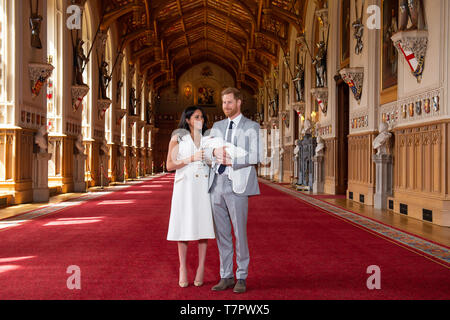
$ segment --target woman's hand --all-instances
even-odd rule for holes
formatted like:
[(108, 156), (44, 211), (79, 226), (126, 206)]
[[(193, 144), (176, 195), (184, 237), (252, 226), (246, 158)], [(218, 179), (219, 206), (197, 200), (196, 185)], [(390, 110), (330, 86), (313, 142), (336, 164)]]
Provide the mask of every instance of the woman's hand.
[(198, 151), (191, 156), (191, 162), (202, 161), (205, 159), (204, 154), (204, 150), (202, 149), (199, 151)]

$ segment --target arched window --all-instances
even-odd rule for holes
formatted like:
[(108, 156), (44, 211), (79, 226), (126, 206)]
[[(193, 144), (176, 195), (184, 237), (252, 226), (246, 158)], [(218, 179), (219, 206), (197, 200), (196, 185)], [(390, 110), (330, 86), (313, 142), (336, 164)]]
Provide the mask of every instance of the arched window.
[[(106, 112), (105, 117), (105, 129), (106, 141), (109, 143), (113, 143), (112, 138), (113, 140), (112, 133), (111, 129), (112, 127), (112, 112), (113, 106), (110, 106)], [(105, 56), (105, 60), (108, 64), (108, 71), (111, 75), (111, 73), (113, 66), (113, 59), (111, 37), (111, 30), (108, 30), (107, 34), (107, 38)], [(113, 87), (112, 83), (110, 83), (107, 89), (107, 96), (112, 100), (114, 100), (112, 96), (112, 87)]]
[(133, 147), (137, 147), (137, 124), (135, 121), (132, 126), (132, 145)]
[[(140, 120), (146, 121), (145, 120), (145, 115), (146, 97), (146, 86), (144, 80), (143, 80), (141, 84), (141, 88), (139, 88), (140, 92), (141, 92), (140, 111), (139, 110)], [(142, 79), (144, 79), (143, 77)]]
[[(134, 122), (132, 128), (132, 146), (135, 147), (137, 146), (137, 122)], [(137, 79), (138, 73), (137, 69), (134, 73), (134, 77), (133, 75), (131, 86), (136, 89), (136, 95), (137, 95), (139, 88), (137, 88)], [(136, 107), (134, 110), (134, 115), (137, 115), (139, 109), (136, 102)], [(138, 96), (134, 97), (137, 98), (137, 97)]]
[[(122, 71), (121, 80), (122, 84), (121, 93), (121, 109), (126, 110), (127, 106), (127, 94), (128, 90), (127, 73), (127, 68), (128, 64), (126, 56), (125, 56), (122, 63)], [(127, 130), (127, 126), (126, 128), (127, 120), (127, 115), (126, 115), (122, 118), (121, 123), (121, 141), (123, 146), (127, 146), (127, 136), (126, 138)]]
[(51, 179), (49, 179), (49, 186), (60, 185), (61, 181), (57, 177), (61, 178), (62, 168), (62, 161), (63, 155), (61, 134), (63, 133), (63, 84), (64, 49), (63, 42), (63, 28), (64, 24), (63, 5), (62, 0), (47, 0), (47, 43), (48, 63), (52, 64), (54, 68), (51, 76), (48, 80), (47, 87), (47, 120), (49, 135), (48, 147), (51, 157), (48, 163), (48, 174)]
[(16, 1), (0, 0), (0, 125), (13, 125), (15, 113), (13, 100), (14, 96), (13, 75), (15, 63), (14, 48), (14, 16)]
[[(88, 62), (84, 70), (83, 75), (84, 82), (89, 86), (90, 90), (86, 96), (83, 100), (82, 121), (82, 133), (84, 139), (92, 139), (92, 107), (92, 63), (93, 59), (91, 58)], [(92, 44), (93, 37), (92, 33), (91, 20), (91, 14), (89, 9), (88, 2), (86, 2), (85, 8), (83, 16), (82, 27), (82, 39), (84, 42), (84, 51), (87, 55)]]
[(63, 86), (61, 85), (63, 82), (63, 59), (64, 55), (63, 36), (63, 20), (64, 18), (62, 4), (62, 0), (47, 0), (47, 15), (47, 35), (48, 39), (47, 44), (48, 60), (54, 67), (52, 75), (48, 80), (47, 91), (47, 113), (49, 129), (49, 133), (54, 133), (63, 134), (63, 110), (62, 106)]
[[(15, 46), (14, 37), (15, 32), (14, 28), (15, 22), (14, 23), (16, 1), (4, 0), (0, 0), (0, 125), (7, 126), (14, 125), (15, 118), (14, 89), (14, 73), (15, 59), (14, 50)], [(14, 176), (14, 167), (15, 159), (13, 158), (14, 134), (4, 131), (0, 136), (0, 181), (10, 181)]]
[(0, 101), (3, 102), (5, 101), (6, 92), (6, 88), (5, 69), (4, 71), (5, 65), (5, 60), (7, 52), (6, 51), (6, 44), (8, 33), (4, 30), (6, 26), (4, 18), (6, 18), (6, 16), (4, 4), (4, 0), (0, 1), (0, 2)]

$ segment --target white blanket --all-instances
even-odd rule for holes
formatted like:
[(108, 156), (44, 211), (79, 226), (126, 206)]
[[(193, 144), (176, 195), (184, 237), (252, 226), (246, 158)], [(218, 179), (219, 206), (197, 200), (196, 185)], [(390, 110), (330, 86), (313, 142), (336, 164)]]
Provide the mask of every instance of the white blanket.
[(247, 151), (230, 143), (219, 137), (211, 137), (207, 136), (209, 137), (204, 137), (202, 141), (202, 148), (208, 149), (210, 148), (214, 149), (223, 147), (224, 146), (226, 147), (226, 151), (229, 156), (233, 160), (237, 158), (245, 157), (248, 153)]

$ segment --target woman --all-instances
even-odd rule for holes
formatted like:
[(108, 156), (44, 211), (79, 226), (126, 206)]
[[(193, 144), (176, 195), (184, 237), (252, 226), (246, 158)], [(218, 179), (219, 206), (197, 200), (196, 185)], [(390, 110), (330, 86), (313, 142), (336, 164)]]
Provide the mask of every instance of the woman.
[(194, 285), (199, 286), (203, 285), (204, 271), (204, 266), (208, 241), (215, 238), (210, 197), (208, 190), (209, 167), (204, 161), (204, 152), (201, 147), (204, 133), (207, 129), (206, 125), (207, 119), (203, 110), (197, 107), (189, 107), (183, 112), (178, 129), (173, 135), (169, 145), (167, 161), (167, 171), (176, 171), (173, 192), (167, 241), (178, 241), (178, 250), (180, 266), (179, 273), (179, 285), (184, 288), (188, 286), (186, 260), (188, 241), (198, 241), (198, 248), (199, 260)]

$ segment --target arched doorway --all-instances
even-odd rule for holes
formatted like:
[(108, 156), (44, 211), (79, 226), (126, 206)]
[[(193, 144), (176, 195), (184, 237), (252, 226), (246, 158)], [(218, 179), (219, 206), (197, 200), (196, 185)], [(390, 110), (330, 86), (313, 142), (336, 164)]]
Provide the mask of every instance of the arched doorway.
[(337, 158), (337, 166), (338, 170), (336, 172), (336, 194), (346, 194), (348, 187), (348, 140), (350, 119), (349, 110), (349, 89), (346, 83), (341, 78), (337, 82)]

